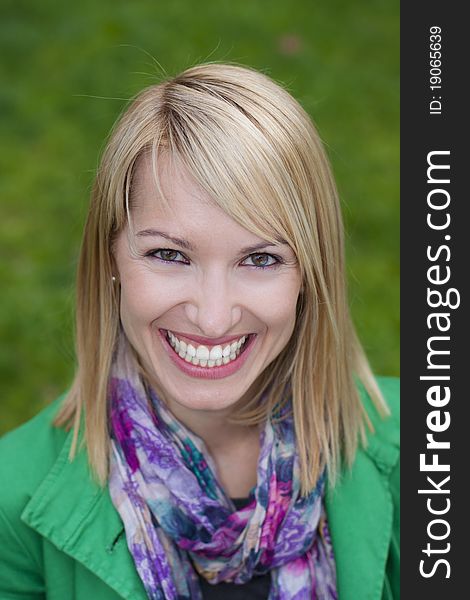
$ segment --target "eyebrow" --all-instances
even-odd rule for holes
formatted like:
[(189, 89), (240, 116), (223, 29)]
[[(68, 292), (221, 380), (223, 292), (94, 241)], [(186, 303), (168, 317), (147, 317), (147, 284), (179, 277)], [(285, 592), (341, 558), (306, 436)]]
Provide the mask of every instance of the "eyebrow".
[[(189, 241), (182, 238), (173, 236), (161, 231), (151, 228), (153, 229), (145, 229), (138, 232), (136, 237), (161, 237), (187, 250), (194, 251), (194, 246)], [(257, 244), (245, 247), (241, 251), (242, 254), (247, 254), (255, 252), (259, 250), (271, 247), (276, 247), (277, 244), (275, 244), (268, 242), (262, 242)], [(279, 238), (278, 243), (280, 245), (288, 245), (286, 240)]]
[(137, 237), (161, 237), (168, 240), (177, 245), (185, 249), (193, 251), (194, 249), (193, 245), (188, 241), (182, 238), (172, 236), (161, 231), (154, 229), (145, 229), (137, 233)]

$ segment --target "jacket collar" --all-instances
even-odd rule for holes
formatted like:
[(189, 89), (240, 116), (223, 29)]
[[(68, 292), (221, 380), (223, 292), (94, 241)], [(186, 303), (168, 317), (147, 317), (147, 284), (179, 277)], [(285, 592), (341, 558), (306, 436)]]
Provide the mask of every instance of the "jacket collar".
[(352, 469), (344, 474), (333, 490), (329, 489), (326, 495), (326, 509), (336, 562), (338, 595), (341, 600), (358, 600), (356, 599), (378, 600), (382, 598), (387, 559), (392, 535), (393, 513), (393, 503), (390, 488), (390, 475), (399, 458), (399, 435), (397, 427), (385, 427), (385, 436), (379, 423), (377, 433), (368, 436), (368, 442), (365, 448), (359, 448)]
[[(107, 487), (103, 489), (94, 481), (89, 470), (85, 452), (81, 451), (71, 463), (68, 457), (71, 441), (70, 433), (55, 463), (30, 500), (22, 514), (22, 520), (62, 551), (84, 565), (124, 598), (136, 600), (146, 600), (146, 594), (127, 546), (122, 522), (111, 501)], [(360, 598), (377, 600), (381, 598), (388, 549), (390, 544), (393, 510), (388, 477), (398, 458), (398, 449), (395, 440), (379, 440), (377, 436), (371, 436), (365, 450), (359, 448), (353, 467), (326, 496), (326, 509), (332, 538), (337, 570), (338, 595), (341, 600), (356, 600)]]
[(21, 516), (22, 520), (62, 551), (82, 564), (110, 586), (123, 598), (135, 600), (147, 600), (147, 596), (134, 565), (132, 557), (128, 551), (122, 522), (111, 501), (107, 487), (103, 489), (93, 479), (90, 473), (85, 452), (81, 450), (72, 462), (68, 458), (71, 441), (70, 433), (55, 463), (25, 508)]

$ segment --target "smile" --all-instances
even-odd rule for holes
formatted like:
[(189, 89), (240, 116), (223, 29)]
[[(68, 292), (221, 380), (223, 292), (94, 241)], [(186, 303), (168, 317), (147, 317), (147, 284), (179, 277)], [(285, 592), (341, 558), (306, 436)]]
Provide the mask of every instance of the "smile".
[(193, 339), (181, 334), (177, 335), (169, 330), (159, 330), (166, 341), (170, 357), (177, 366), (187, 374), (196, 377), (215, 379), (225, 377), (239, 370), (244, 363), (255, 338), (257, 334), (244, 334), (238, 338), (230, 339), (225, 342), (212, 345), (208, 343), (200, 344)]
[(242, 351), (243, 346), (246, 341), (248, 336), (243, 336), (230, 344), (209, 346), (205, 345), (193, 345), (184, 341), (168, 330), (167, 334), (169, 343), (178, 355), (187, 362), (204, 367), (212, 368), (215, 366), (225, 365), (234, 360)]

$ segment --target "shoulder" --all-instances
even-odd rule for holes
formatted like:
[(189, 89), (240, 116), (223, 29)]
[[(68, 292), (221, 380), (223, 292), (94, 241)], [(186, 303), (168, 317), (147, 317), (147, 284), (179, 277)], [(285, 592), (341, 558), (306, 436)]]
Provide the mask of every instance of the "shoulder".
[(0, 597), (16, 597), (20, 591), (27, 597), (43, 597), (44, 589), (43, 574), (43, 555), (41, 537), (22, 521), (22, 515), (27, 505), (57, 461), (68, 435), (65, 431), (54, 426), (53, 421), (63, 398), (59, 398), (27, 423), (0, 438)]
[(383, 396), (389, 412), (389, 415), (381, 415), (365, 390), (361, 385), (359, 389), (363, 405), (372, 425), (372, 429), (368, 431), (366, 447), (366, 452), (379, 463), (379, 466), (386, 466), (395, 467), (399, 457), (400, 439), (400, 380), (395, 377), (376, 377), (376, 381)]
[(53, 425), (53, 421), (62, 401), (62, 396), (44, 409), (36, 416), (18, 428), (6, 434), (0, 438), (0, 487), (2, 491), (0, 499), (0, 509), (9, 516), (16, 516), (48, 473), (55, 462), (63, 447), (67, 436), (67, 432)]
[(388, 406), (391, 412), (391, 423), (398, 427), (400, 414), (400, 380), (396, 377), (385, 377), (376, 377), (376, 380)]
[[(387, 377), (377, 377), (376, 380), (390, 413), (382, 417), (363, 386), (358, 386), (362, 404), (371, 424), (365, 444), (359, 446), (353, 463), (350, 468), (345, 468), (335, 486), (328, 488), (325, 501), (335, 555), (339, 597), (345, 600), (354, 600), (358, 598), (381, 598), (383, 589), (393, 590), (392, 598), (399, 598), (399, 531), (400, 523), (399, 500), (399, 442), (399, 379)], [(351, 553), (351, 538), (355, 539), (355, 551)]]
[(349, 468), (345, 467), (340, 476), (340, 482), (344, 483), (348, 481), (351, 486), (359, 488), (367, 488), (372, 481), (385, 481), (390, 488), (392, 494), (399, 493), (400, 451), (400, 382), (398, 378), (392, 377), (376, 377), (376, 381), (385, 402), (385, 411), (380, 412), (363, 386), (359, 383), (358, 388), (362, 404), (368, 423), (365, 427), (365, 437), (359, 445), (353, 463)]
[(390, 418), (381, 419), (369, 396), (362, 385), (358, 386), (362, 402), (366, 410), (374, 425), (379, 425), (383, 424), (388, 429), (398, 427), (400, 414), (400, 380), (396, 377), (391, 377), (377, 376), (375, 379), (390, 412)]

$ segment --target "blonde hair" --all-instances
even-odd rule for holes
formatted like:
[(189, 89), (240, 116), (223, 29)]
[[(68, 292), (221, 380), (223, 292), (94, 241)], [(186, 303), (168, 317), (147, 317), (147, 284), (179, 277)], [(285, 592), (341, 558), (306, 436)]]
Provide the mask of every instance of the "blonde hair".
[[(359, 397), (356, 378), (364, 385), (381, 415), (388, 412), (358, 339), (349, 314), (345, 281), (343, 228), (336, 188), (324, 148), (308, 115), (291, 95), (265, 75), (245, 67), (220, 64), (204, 64), (188, 69), (179, 76), (142, 90), (119, 119), (103, 154), (95, 181), (80, 255), (77, 279), (76, 336), (78, 366), (74, 383), (57, 417), (56, 424), (75, 428), (71, 456), (75, 454), (82, 425), (90, 464), (101, 484), (107, 480), (109, 444), (107, 395), (108, 378), (119, 329), (119, 292), (112, 282), (113, 268), (112, 247), (115, 237), (127, 222), (133, 172), (138, 158), (151, 149), (156, 159), (162, 150), (178, 159), (218, 206), (245, 228), (271, 241), (283, 239), (292, 247), (297, 257), (302, 278), (295, 329), (286, 347), (260, 376), (249, 405), (241, 407), (236, 419), (247, 424), (259, 423), (285, 402), (286, 390), (290, 389), (299, 454), (302, 492), (312, 489), (325, 466), (332, 484), (343, 462), (352, 464), (359, 441), (365, 442), (365, 424), (369, 421)], [(259, 403), (262, 393), (269, 388), (268, 401)]]

